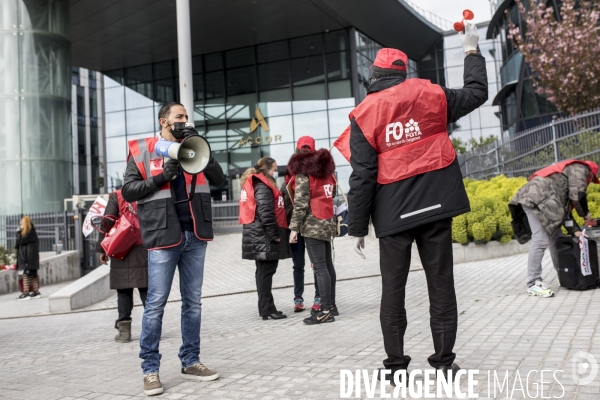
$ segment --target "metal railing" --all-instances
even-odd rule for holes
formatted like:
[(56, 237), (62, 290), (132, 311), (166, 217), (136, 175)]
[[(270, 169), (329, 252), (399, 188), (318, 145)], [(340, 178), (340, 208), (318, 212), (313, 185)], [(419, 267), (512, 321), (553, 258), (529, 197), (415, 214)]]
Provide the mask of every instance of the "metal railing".
[(238, 221), (239, 217), (239, 202), (236, 200), (229, 201), (212, 201), (212, 214), (213, 226), (218, 227), (223, 227), (234, 226), (239, 225)]
[(465, 154), (465, 160), (462, 167), (464, 176), (476, 179), (486, 179), (495, 175), (504, 174), (510, 177), (522, 176), (527, 177), (537, 170), (556, 162), (568, 159), (585, 159), (600, 162), (600, 108), (568, 118), (554, 120), (551, 122), (519, 133), (513, 138), (505, 138)]
[(420, 7), (411, 1), (409, 0), (403, 0), (403, 2), (407, 4), (412, 8), (418, 13), (431, 23), (445, 31), (453, 30), (453, 22), (452, 22), (437, 15)]

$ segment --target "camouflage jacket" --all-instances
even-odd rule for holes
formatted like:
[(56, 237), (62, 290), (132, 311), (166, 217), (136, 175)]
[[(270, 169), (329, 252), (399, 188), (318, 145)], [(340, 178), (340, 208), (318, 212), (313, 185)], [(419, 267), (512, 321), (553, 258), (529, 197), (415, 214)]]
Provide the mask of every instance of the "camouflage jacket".
[(296, 174), (296, 185), (294, 199), (294, 208), (289, 229), (298, 232), (305, 237), (326, 241), (331, 241), (336, 234), (336, 226), (334, 219), (320, 220), (314, 216), (310, 208), (310, 187), (309, 176), (302, 174)]
[[(580, 164), (572, 164), (565, 167), (562, 173), (555, 173), (545, 178), (535, 177), (522, 187), (515, 195), (509, 204), (532, 207), (534, 213), (549, 234), (552, 235), (569, 218), (572, 206), (581, 217), (587, 216), (588, 211), (586, 193), (590, 171), (587, 166)], [(580, 229), (575, 222), (572, 226), (566, 226), (567, 230), (572, 234)]]

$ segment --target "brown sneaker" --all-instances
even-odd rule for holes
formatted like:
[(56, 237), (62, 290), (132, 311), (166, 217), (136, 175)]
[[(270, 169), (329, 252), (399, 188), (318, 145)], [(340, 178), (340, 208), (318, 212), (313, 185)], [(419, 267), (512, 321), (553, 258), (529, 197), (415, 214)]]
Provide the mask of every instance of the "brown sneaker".
[(163, 392), (163, 386), (160, 381), (158, 373), (151, 373), (144, 376), (144, 391), (143, 389), (145, 395), (150, 396), (164, 393)]
[(201, 363), (199, 362), (187, 368), (181, 368), (181, 375), (184, 379), (188, 379), (202, 381), (212, 381), (218, 379), (219, 377), (218, 373), (207, 368)]

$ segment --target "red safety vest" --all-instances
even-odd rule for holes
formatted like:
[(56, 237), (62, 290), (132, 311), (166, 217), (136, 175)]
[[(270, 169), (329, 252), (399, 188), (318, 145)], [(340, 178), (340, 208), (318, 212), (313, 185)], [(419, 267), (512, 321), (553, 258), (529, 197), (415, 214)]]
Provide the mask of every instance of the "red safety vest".
[[(162, 174), (164, 161), (163, 157), (159, 156), (154, 153), (155, 145), (160, 140), (157, 136), (143, 139), (129, 141), (128, 143), (130, 154), (134, 159), (143, 179), (148, 179), (148, 169), (151, 177)], [(168, 182), (152, 195), (143, 200), (144, 203), (155, 200), (166, 198), (171, 198), (170, 187), (171, 183)], [(203, 173), (197, 174), (195, 193), (210, 193), (210, 188)], [(189, 194), (191, 190), (192, 175), (183, 172), (186, 182), (187, 193)], [(145, 154), (149, 154), (149, 159), (145, 158)]]
[[(118, 200), (119, 216), (119, 217), (123, 215), (128, 211), (130, 205), (137, 217), (137, 205), (134, 201), (134, 203), (129, 203), (123, 198), (121, 190), (119, 189), (120, 190), (116, 190), (112, 193), (116, 194)], [(143, 240), (142, 239), (141, 234), (139, 234), (139, 239), (134, 243), (137, 244), (143, 244)]]
[[(309, 175), (310, 193), (310, 207), (312, 212), (315, 217), (321, 220), (324, 220), (332, 218), (334, 214), (333, 203), (333, 191), (336, 184), (336, 181), (333, 175), (323, 178), (319, 178)], [(291, 179), (289, 184), (295, 192), (296, 180), (296, 174)]]
[(276, 219), (279, 226), (287, 229), (288, 225), (286, 216), (283, 196), (276, 186), (265, 176), (261, 173), (249, 175), (242, 188), (239, 203), (239, 224), (250, 224), (255, 220), (256, 202), (252, 178), (255, 177), (260, 180), (271, 189), (273, 193)]
[(379, 92), (369, 94), (350, 114), (350, 119), (354, 118), (368, 141), (378, 154), (378, 171), (377, 182), (381, 184), (389, 184), (421, 174), (448, 167), (456, 158), (456, 154), (446, 129), (447, 123), (447, 101), (444, 92), (440, 86), (421, 79), (409, 79), (404, 82)]
[(598, 166), (594, 163), (590, 161), (570, 160), (560, 162), (556, 163), (542, 169), (534, 173), (530, 178), (530, 180), (536, 177), (547, 177), (555, 173), (561, 173), (569, 165), (577, 163), (585, 165), (590, 168), (592, 173), (588, 178), (588, 185), (592, 182), (593, 176), (597, 175), (598, 171)]

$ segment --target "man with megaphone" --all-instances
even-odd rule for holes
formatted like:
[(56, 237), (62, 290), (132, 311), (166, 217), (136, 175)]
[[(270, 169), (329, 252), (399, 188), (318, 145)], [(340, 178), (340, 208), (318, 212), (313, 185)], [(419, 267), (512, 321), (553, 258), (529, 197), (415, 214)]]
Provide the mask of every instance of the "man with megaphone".
[(144, 394), (151, 395), (163, 393), (163, 388), (158, 375), (161, 357), (159, 349), (164, 309), (170, 292), (175, 270), (179, 267), (180, 285), (182, 300), (181, 325), (183, 343), (180, 349), (181, 371), (182, 378), (208, 382), (219, 378), (218, 373), (210, 370), (200, 362), (201, 293), (207, 242), (213, 239), (211, 201), (209, 183), (218, 187), (225, 183), (225, 178), (221, 167), (210, 154), (210, 146), (187, 121), (189, 116), (181, 103), (165, 103), (158, 114), (161, 130), (158, 137), (128, 141), (129, 153), (122, 191), (123, 198), (129, 202), (137, 201), (138, 213), (144, 246), (148, 249), (148, 294), (142, 322), (142, 330), (140, 338), (140, 355), (144, 377)]

